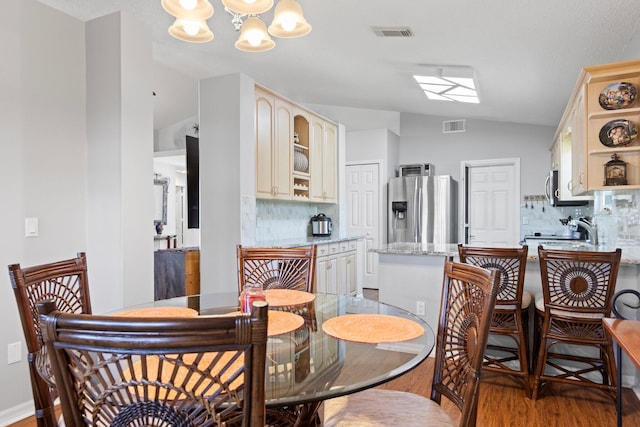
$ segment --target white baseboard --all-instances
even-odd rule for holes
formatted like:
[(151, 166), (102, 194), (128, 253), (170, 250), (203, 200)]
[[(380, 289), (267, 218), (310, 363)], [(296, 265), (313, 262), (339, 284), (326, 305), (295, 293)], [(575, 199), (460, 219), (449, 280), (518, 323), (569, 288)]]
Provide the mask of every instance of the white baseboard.
[(32, 400), (31, 400), (5, 410), (0, 413), (0, 426), (7, 426), (30, 416), (34, 415), (34, 404)]

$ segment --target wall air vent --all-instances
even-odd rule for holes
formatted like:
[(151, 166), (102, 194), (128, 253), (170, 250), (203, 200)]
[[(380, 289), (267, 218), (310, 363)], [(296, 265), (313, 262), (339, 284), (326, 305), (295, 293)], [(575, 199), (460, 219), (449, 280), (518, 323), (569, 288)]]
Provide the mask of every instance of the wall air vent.
[(465, 126), (465, 121), (466, 120), (463, 119), (459, 120), (443, 121), (443, 133), (451, 133), (464, 132), (466, 131)]
[(372, 29), (378, 37), (413, 37), (414, 35), (412, 31), (409, 27), (372, 27)]

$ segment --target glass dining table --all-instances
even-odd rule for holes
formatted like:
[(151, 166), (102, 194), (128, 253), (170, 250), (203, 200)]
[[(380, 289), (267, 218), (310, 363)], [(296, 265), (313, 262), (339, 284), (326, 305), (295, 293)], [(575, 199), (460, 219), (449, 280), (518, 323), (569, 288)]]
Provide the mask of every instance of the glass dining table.
[[(272, 336), (268, 338), (266, 372), (266, 406), (268, 419), (278, 419), (273, 425), (317, 426), (319, 405), (325, 400), (371, 388), (403, 375), (424, 361), (432, 351), (435, 339), (433, 330), (423, 319), (399, 308), (361, 297), (317, 293), (313, 299), (301, 312), (305, 324), (292, 331)], [(383, 342), (359, 342), (348, 339), (339, 339), (325, 332), (324, 324), (332, 319), (351, 314), (368, 314), (409, 320), (421, 327), (413, 339)], [(227, 314), (238, 310), (239, 304), (237, 292), (205, 294), (173, 298), (125, 308), (129, 310), (148, 307), (187, 307), (195, 310), (201, 315)], [(372, 324), (364, 323), (356, 326), (364, 331), (373, 328)]]

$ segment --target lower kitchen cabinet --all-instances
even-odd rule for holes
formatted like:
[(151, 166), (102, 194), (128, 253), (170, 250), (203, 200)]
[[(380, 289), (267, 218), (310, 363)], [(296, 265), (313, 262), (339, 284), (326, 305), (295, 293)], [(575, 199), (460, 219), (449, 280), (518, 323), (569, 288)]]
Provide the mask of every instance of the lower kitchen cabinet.
[(357, 240), (350, 240), (335, 243), (321, 244), (317, 246), (316, 273), (316, 292), (346, 295), (355, 295), (357, 291)]

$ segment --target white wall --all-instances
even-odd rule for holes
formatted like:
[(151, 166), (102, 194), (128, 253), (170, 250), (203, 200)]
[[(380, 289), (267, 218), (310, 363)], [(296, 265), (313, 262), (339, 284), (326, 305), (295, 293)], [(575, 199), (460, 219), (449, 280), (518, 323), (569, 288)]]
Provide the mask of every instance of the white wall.
[(549, 150), (556, 127), (530, 125), (492, 121), (466, 120), (466, 132), (442, 134), (442, 117), (406, 113), (402, 113), (399, 155), (400, 164), (419, 163), (430, 163), (435, 165), (435, 175), (450, 175), (460, 183), (460, 162), (464, 160), (477, 160), (507, 158), (521, 158), (521, 194), (544, 194), (544, 183), (550, 167), (550, 154)]
[(99, 260), (90, 273), (92, 305), (95, 312), (104, 312), (153, 299), (153, 220), (154, 210), (153, 187), (153, 113), (151, 80), (147, 77), (152, 73), (151, 44), (151, 32), (147, 26), (126, 15), (117, 12), (88, 22), (86, 26), (87, 46), (86, 55), (87, 88), (88, 204), (89, 208), (88, 217), (89, 234), (88, 257)]
[[(254, 129), (255, 101), (254, 80), (242, 74), (233, 74), (200, 81), (200, 132), (199, 136), (200, 172), (200, 184), (201, 286), (202, 293), (237, 290), (237, 273), (235, 245), (255, 243), (256, 206), (255, 201), (255, 140)], [(249, 228), (243, 228), (241, 224), (254, 224)]]
[[(153, 204), (152, 200), (153, 112), (150, 94), (151, 46), (149, 29), (126, 16), (114, 16), (87, 25), (95, 32), (110, 27), (97, 43), (86, 42), (85, 24), (33, 0), (6, 0), (2, 6), (0, 46), (3, 56), (0, 68), (0, 174), (4, 192), (0, 202), (0, 220), (5, 226), (0, 253), (0, 265), (18, 263), (28, 266), (74, 257), (79, 250), (88, 252), (89, 281), (93, 307), (97, 312), (153, 297)], [(0, 275), (0, 376), (5, 387), (0, 388), (0, 426), (34, 413), (23, 334), (9, 278), (7, 273)], [(23, 361), (7, 366), (7, 344), (22, 341)], [(39, 218), (39, 237), (24, 238), (24, 217)], [(110, 62), (97, 71), (94, 67), (101, 59)]]
[[(0, 180), (3, 184), (3, 196), (0, 200), (0, 221), (4, 226), (0, 255), (0, 266), (18, 263), (27, 266), (75, 256), (76, 252), (87, 250), (87, 209), (85, 123), (84, 27), (82, 23), (32, 0), (8, 0), (3, 2), (0, 18), (0, 50), (2, 54), (0, 69), (0, 172)], [(32, 407), (29, 402), (32, 398), (26, 359), (26, 348), (13, 293), (6, 268), (0, 277), (0, 377), (4, 386), (0, 388), (0, 425), (22, 415)], [(7, 365), (7, 344), (22, 341), (23, 362)], [(39, 217), (39, 237), (24, 238), (24, 217)], [(98, 261), (89, 258), (89, 270)]]
[(396, 134), (400, 134), (400, 113), (395, 111), (375, 110), (336, 106), (304, 103), (300, 102), (300, 104), (321, 115), (329, 119), (344, 125), (347, 132), (375, 129), (388, 129)]

